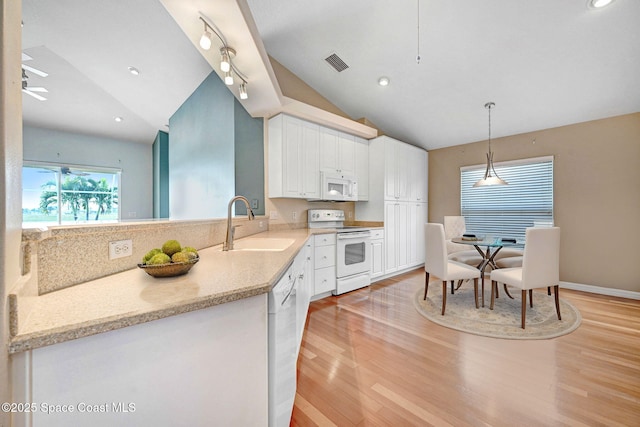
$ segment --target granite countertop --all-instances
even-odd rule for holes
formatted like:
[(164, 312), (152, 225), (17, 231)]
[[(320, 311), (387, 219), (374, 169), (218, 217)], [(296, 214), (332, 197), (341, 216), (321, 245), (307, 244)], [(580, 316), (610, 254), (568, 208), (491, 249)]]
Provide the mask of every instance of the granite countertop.
[(335, 230), (319, 230), (299, 229), (284, 231), (269, 231), (248, 237), (291, 238), (295, 242), (284, 251), (222, 251), (222, 245), (199, 250), (200, 261), (185, 275), (169, 278), (155, 278), (136, 268), (35, 297), (19, 297), (17, 303), (26, 298), (31, 306), (27, 320), (18, 326), (17, 334), (10, 339), (9, 352), (16, 353), (125, 327), (258, 295), (269, 292), (289, 266), (310, 235), (335, 232)]

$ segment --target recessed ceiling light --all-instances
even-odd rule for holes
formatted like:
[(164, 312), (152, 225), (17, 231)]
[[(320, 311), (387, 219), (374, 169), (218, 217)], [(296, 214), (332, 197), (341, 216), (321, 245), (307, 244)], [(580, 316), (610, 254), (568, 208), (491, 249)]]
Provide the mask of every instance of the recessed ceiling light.
[(135, 76), (138, 76), (140, 73), (138, 69), (132, 66), (129, 66), (128, 69), (131, 74)]
[(390, 81), (391, 80), (387, 77), (384, 76), (379, 78), (378, 83), (381, 86), (385, 86), (389, 85)]
[(597, 9), (602, 8), (611, 4), (614, 0), (589, 0), (588, 3), (588, 7), (593, 9)]
[(117, 122), (118, 122), (118, 123), (123, 121), (123, 118), (119, 116), (118, 116), (113, 119)]

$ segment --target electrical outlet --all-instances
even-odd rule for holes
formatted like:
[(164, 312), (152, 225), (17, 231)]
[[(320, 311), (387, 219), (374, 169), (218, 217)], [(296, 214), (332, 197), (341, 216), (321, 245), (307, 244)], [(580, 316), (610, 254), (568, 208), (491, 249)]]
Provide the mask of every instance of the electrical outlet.
[(292, 213), (292, 219), (295, 221), (297, 218), (297, 213), (298, 212), (294, 211)]
[(252, 199), (251, 202), (251, 209), (258, 209), (258, 199)]
[(349, 211), (348, 214), (348, 219), (352, 219), (353, 217), (353, 212)]
[(270, 211), (270, 218), (271, 220), (275, 220), (279, 218), (278, 211), (272, 210), (274, 211)]
[(109, 242), (109, 259), (111, 260), (119, 258), (127, 257), (132, 255), (132, 240), (123, 240), (119, 241)]

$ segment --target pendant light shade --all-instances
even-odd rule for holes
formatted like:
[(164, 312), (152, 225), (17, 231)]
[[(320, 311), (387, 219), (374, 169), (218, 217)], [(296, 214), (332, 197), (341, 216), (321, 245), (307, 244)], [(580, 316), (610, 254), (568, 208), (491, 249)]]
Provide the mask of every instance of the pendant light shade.
[(491, 186), (498, 185), (507, 185), (508, 183), (499, 177), (494, 168), (493, 163), (493, 153), (491, 150), (491, 109), (495, 107), (495, 103), (491, 102), (485, 103), (485, 107), (489, 112), (488, 114), (489, 118), (488, 122), (489, 132), (489, 136), (488, 140), (489, 144), (489, 149), (486, 155), (487, 159), (487, 163), (484, 178), (475, 183), (473, 187)]

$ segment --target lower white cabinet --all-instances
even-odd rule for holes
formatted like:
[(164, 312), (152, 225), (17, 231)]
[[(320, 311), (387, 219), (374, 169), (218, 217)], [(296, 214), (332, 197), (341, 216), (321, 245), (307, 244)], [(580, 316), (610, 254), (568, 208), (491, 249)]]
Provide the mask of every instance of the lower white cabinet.
[(314, 290), (313, 295), (315, 296), (336, 290), (336, 234), (319, 234), (314, 236)]
[(371, 278), (373, 279), (381, 276), (385, 274), (384, 265), (384, 228), (374, 229), (371, 232), (371, 238), (370, 242), (371, 246)]
[(297, 299), (296, 297), (297, 313), (296, 329), (297, 337), (297, 349), (299, 351), (306, 322), (310, 300), (314, 293), (313, 268), (313, 261), (312, 257), (313, 249), (313, 239), (309, 239), (294, 261), (294, 271), (297, 272)]
[(385, 274), (403, 270), (424, 263), (424, 225), (426, 221), (427, 209), (427, 203), (403, 202), (387, 201), (385, 205), (385, 213), (384, 222), (385, 226), (384, 245), (385, 250), (384, 267)]
[(252, 297), (91, 336), (48, 346), (12, 355), (12, 401), (36, 405), (34, 412), (13, 414), (12, 426), (90, 426), (94, 427), (187, 425), (264, 426), (268, 425), (267, 366), (267, 293)]

